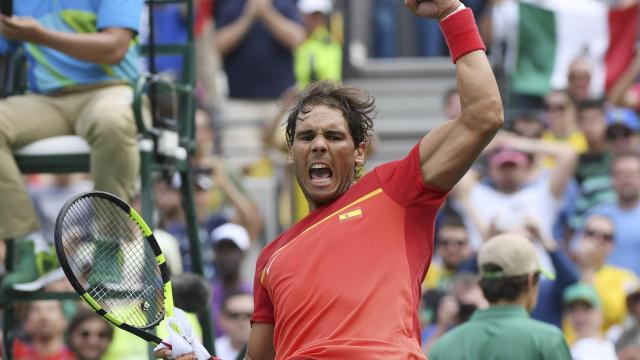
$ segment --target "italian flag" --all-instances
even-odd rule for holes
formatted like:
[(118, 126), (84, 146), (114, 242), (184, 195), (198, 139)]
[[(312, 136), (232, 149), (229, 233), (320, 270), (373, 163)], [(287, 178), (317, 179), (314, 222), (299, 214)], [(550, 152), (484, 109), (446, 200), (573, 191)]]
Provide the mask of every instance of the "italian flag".
[(518, 12), (518, 32), (516, 48), (515, 70), (512, 79), (512, 89), (514, 93), (542, 96), (552, 89), (565, 88), (567, 84), (568, 67), (575, 58), (585, 55), (590, 58), (594, 66), (594, 72), (591, 81), (591, 92), (593, 96), (601, 96), (624, 71), (633, 58), (638, 30), (638, 19), (639, 9), (638, 5), (619, 9), (609, 9), (602, 2), (594, 0), (563, 0), (554, 1), (520, 2)]

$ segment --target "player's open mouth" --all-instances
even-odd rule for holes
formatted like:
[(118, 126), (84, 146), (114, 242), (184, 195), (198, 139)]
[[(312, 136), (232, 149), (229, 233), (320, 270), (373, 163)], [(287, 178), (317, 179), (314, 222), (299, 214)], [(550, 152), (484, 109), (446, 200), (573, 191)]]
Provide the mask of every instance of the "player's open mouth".
[(331, 169), (325, 164), (316, 163), (312, 164), (309, 170), (309, 177), (312, 183), (316, 185), (325, 185), (330, 183), (333, 175)]

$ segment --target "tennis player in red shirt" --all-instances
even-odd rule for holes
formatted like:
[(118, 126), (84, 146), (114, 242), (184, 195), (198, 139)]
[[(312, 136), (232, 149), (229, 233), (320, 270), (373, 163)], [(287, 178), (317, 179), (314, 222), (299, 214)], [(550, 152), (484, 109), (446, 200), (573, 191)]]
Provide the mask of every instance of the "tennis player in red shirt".
[(305, 90), (292, 110), (286, 125), (290, 164), (302, 188), (312, 212), (268, 245), (258, 258), (254, 287), (255, 308), (246, 359), (425, 359), (420, 347), (420, 332), (417, 313), (422, 281), (432, 258), (434, 217), (449, 191), (463, 175), (503, 123), (503, 111), (495, 79), (484, 51), (472, 13), (457, 0), (405, 0), (405, 5), (418, 16), (438, 19), (455, 63), (463, 114), (425, 135), (405, 159), (378, 166), (356, 182), (357, 167), (363, 165), (365, 151), (373, 131), (373, 99), (361, 90), (327, 82), (314, 83)]

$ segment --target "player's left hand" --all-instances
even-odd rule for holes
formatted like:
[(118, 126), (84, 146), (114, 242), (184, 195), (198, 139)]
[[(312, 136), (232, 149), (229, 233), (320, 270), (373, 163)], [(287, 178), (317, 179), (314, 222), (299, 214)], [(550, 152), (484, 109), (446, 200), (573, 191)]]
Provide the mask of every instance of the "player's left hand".
[(9, 17), (4, 15), (0, 15), (0, 33), (7, 39), (12, 40), (38, 43), (38, 40), (45, 29), (38, 21), (30, 17), (19, 17), (15, 16)]
[(415, 14), (422, 17), (430, 18), (440, 20), (451, 13), (461, 4), (459, 0), (404, 0), (405, 6), (411, 10)]

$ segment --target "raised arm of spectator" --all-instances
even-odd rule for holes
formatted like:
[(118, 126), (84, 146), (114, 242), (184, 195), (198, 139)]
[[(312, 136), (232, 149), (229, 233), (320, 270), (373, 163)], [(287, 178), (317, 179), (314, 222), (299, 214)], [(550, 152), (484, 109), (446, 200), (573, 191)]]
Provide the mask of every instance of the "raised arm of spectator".
[(260, 13), (264, 23), (276, 39), (283, 45), (290, 49), (294, 49), (302, 43), (306, 39), (307, 35), (305, 28), (300, 24), (288, 18), (279, 12), (273, 5), (272, 0), (254, 0), (260, 2)]
[(266, 122), (262, 130), (262, 137), (263, 143), (266, 147), (286, 151), (287, 147), (286, 138), (283, 136), (278, 136), (282, 128), (281, 124), (288, 111), (294, 103), (300, 93), (300, 91), (295, 84), (282, 93), (278, 101), (278, 106), (279, 110), (270, 120)]
[(262, 227), (262, 218), (255, 203), (235, 185), (229, 176), (226, 168), (224, 164), (220, 159), (215, 158), (211, 158), (206, 160), (208, 166), (212, 167), (214, 183), (219, 187), (229, 200), (235, 209), (235, 213), (232, 222), (238, 223), (246, 228), (252, 241), (258, 240)]
[(640, 50), (636, 55), (634, 59), (622, 75), (616, 80), (607, 97), (611, 103), (617, 106), (627, 107), (637, 109), (640, 107), (640, 96), (630, 91), (631, 87), (636, 79), (640, 74)]
[(519, 151), (534, 154), (539, 154), (549, 156), (556, 160), (556, 166), (552, 171), (550, 177), (550, 190), (556, 199), (560, 199), (563, 195), (567, 185), (573, 177), (578, 160), (578, 156), (575, 150), (568, 144), (551, 142), (535, 139), (513, 136), (508, 136), (501, 140), (502, 144)]
[(457, 0), (437, 0), (429, 1), (405, 0), (405, 5), (419, 16), (441, 20), (440, 24), (456, 65), (457, 82), (462, 108), (462, 114), (457, 120), (449, 121), (425, 135), (420, 144), (420, 155), (424, 183), (443, 189), (451, 189), (466, 172), (503, 124), (503, 108), (495, 78), (487, 58), (483, 50), (484, 46), (479, 35), (470, 9), (459, 10), (461, 3)]
[(539, 223), (535, 218), (530, 218), (526, 220), (526, 228), (534, 239), (540, 241), (545, 250), (549, 255), (552, 263), (556, 272), (556, 277), (553, 283), (553, 287), (552, 291), (558, 303), (558, 306), (562, 306), (562, 295), (565, 289), (580, 279), (580, 273), (578, 268), (575, 263), (571, 260), (566, 252), (560, 248), (557, 241), (545, 232), (541, 230)]
[(133, 30), (122, 28), (107, 28), (94, 33), (77, 33), (57, 31), (44, 27), (35, 18), (0, 15), (0, 34), (10, 40), (32, 43), (52, 48), (77, 59), (93, 63), (113, 65), (119, 63), (125, 55), (129, 47), (130, 42), (135, 33)]
[(259, 4), (256, 0), (247, 0), (242, 15), (234, 21), (217, 29), (215, 36), (215, 45), (221, 56), (225, 56), (234, 50), (246, 36), (257, 17), (260, 9)]

